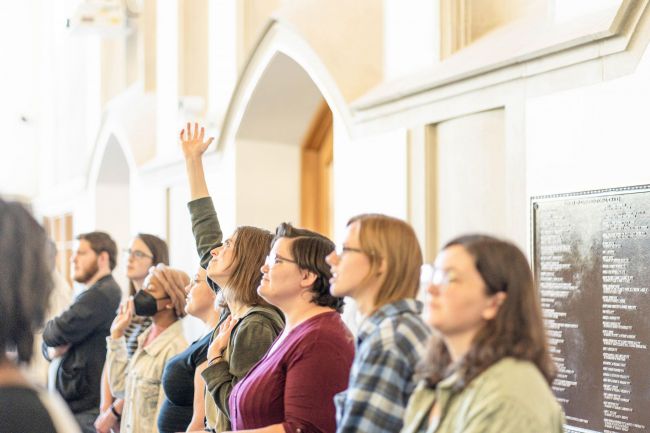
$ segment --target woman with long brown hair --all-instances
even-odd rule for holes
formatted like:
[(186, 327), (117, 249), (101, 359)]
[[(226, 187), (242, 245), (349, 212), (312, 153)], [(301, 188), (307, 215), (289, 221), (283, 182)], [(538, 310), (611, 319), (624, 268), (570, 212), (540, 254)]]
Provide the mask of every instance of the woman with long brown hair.
[(222, 233), (212, 199), (209, 194), (203, 168), (202, 157), (213, 138), (204, 140), (204, 130), (195, 123), (194, 128), (189, 124), (181, 133), (180, 137), (185, 158), (191, 198), (188, 204), (198, 253), (201, 258), (201, 265), (206, 269), (208, 282), (215, 291), (220, 291), (227, 308), (212, 336), (206, 359), (195, 369), (204, 379), (207, 389), (205, 404), (206, 428), (219, 432), (230, 429), (229, 397), (233, 388), (263, 356), (284, 327), (284, 319), (279, 311), (259, 295), (257, 290), (262, 274), (260, 270), (270, 250), (273, 236), (268, 230), (250, 226), (240, 226), (222, 243)]
[(484, 235), (469, 235), (454, 239), (443, 247), (432, 268), (423, 267), (423, 281), (428, 282), (427, 322), (437, 334), (431, 340), (429, 353), (418, 369), (425, 379), (410, 398), (402, 432), (469, 433), (509, 432), (558, 433), (563, 432), (563, 414), (549, 387), (555, 375), (555, 367), (549, 354), (541, 310), (529, 265), (523, 253), (511, 243)]

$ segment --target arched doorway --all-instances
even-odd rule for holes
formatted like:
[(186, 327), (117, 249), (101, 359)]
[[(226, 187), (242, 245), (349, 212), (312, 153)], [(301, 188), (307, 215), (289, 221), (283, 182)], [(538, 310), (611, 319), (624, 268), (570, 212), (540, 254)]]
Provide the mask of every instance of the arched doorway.
[(332, 236), (332, 192), (330, 184), (333, 155), (333, 128), (332, 113), (321, 91), (306, 71), (295, 61), (283, 53), (276, 53), (259, 79), (250, 97), (234, 139), (236, 152), (235, 156), (236, 218), (238, 224), (253, 224), (272, 228), (282, 221), (290, 221), (296, 224)]
[(118, 247), (118, 264), (113, 274), (123, 290), (129, 285), (126, 277), (124, 249), (128, 247), (128, 243), (131, 235), (130, 230), (130, 170), (125, 154), (115, 135), (111, 134), (108, 139), (98, 168), (96, 180), (92, 189), (92, 195), (94, 200), (95, 220), (95, 230), (108, 232), (115, 240)]
[(323, 101), (315, 115), (302, 145), (301, 154), (301, 212), (300, 223), (303, 227), (317, 231), (330, 237), (334, 234), (333, 221), (332, 175), (333, 161), (333, 122), (332, 113), (328, 105)]

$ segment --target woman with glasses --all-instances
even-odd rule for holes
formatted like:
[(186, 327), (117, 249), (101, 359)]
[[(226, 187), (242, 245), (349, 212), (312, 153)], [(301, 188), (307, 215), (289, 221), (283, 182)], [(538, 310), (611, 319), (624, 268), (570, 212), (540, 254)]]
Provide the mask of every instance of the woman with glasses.
[(428, 282), (427, 322), (437, 335), (431, 339), (429, 352), (418, 368), (424, 379), (412, 396), (407, 409), (403, 433), (427, 432), (444, 433), (460, 432), (469, 433), (563, 433), (563, 413), (549, 386), (555, 375), (555, 367), (549, 354), (540, 305), (529, 265), (523, 253), (511, 243), (487, 236), (471, 235), (457, 238), (446, 244), (437, 257), (434, 268), (426, 271)]
[(184, 153), (192, 200), (188, 205), (191, 217), (193, 231), (202, 266), (206, 268), (209, 284), (220, 293), (227, 308), (218, 327), (213, 334), (205, 362), (197, 367), (207, 387), (205, 402), (206, 423), (208, 428), (219, 432), (230, 429), (229, 397), (233, 387), (265, 353), (284, 327), (284, 320), (280, 312), (258, 294), (257, 289), (261, 276), (260, 269), (270, 250), (273, 236), (268, 230), (242, 225), (222, 244), (222, 234), (213, 203), (208, 191), (202, 164), (202, 156), (213, 139), (204, 141), (204, 128), (188, 125), (181, 133), (181, 140)]
[(419, 273), (422, 262), (422, 254), (415, 234), (411, 226), (399, 219), (379, 214), (365, 214), (354, 217), (348, 222), (342, 247), (327, 257), (333, 275), (331, 293), (336, 296), (348, 296), (356, 301), (360, 313), (364, 319), (358, 330), (356, 353), (347, 390), (336, 396), (338, 432), (394, 432), (401, 430), (405, 408), (416, 383), (413, 377), (416, 365), (422, 356), (430, 332), (421, 317), (422, 304), (415, 300), (419, 287)]
[[(123, 251), (127, 258), (127, 265), (126, 274), (129, 281), (129, 296), (133, 296), (141, 289), (150, 268), (160, 263), (168, 265), (169, 261), (168, 247), (165, 241), (155, 235), (143, 233), (139, 233), (131, 241), (128, 249)], [(119, 426), (119, 416), (122, 412), (123, 406), (123, 400), (113, 396), (108, 385), (107, 370), (106, 365), (102, 375), (102, 400), (100, 406), (100, 414), (94, 424), (98, 433), (108, 433)], [(143, 317), (135, 316), (124, 332), (128, 358), (132, 357), (137, 348), (138, 343), (137, 338), (152, 324), (151, 317)]]
[(258, 290), (259, 294), (282, 311), (286, 319), (286, 327), (263, 358), (234, 388), (230, 397), (230, 412), (233, 430), (249, 432), (279, 433), (290, 432), (334, 432), (336, 428), (333, 396), (346, 387), (354, 352), (353, 336), (340, 318), (344, 300), (330, 294), (330, 272), (324, 258), (334, 249), (333, 242), (321, 235), (283, 223), (277, 229), (271, 252), (262, 269), (263, 275)]

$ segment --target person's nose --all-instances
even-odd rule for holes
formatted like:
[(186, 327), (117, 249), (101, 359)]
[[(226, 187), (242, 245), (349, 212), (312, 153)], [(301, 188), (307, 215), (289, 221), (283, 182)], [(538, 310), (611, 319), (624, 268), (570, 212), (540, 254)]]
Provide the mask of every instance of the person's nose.
[(332, 267), (337, 265), (339, 261), (339, 258), (335, 251), (332, 251), (331, 253), (326, 256), (326, 263)]
[(427, 284), (426, 292), (433, 296), (438, 296), (440, 293), (440, 286), (431, 282)]

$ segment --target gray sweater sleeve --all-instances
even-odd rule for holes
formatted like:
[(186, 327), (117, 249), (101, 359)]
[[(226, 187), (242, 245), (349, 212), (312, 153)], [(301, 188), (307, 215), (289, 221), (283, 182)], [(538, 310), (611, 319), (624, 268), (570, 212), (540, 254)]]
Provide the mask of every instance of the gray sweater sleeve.
[(204, 197), (189, 202), (188, 207), (190, 214), (193, 234), (195, 239), (196, 246), (200, 259), (201, 267), (206, 268), (211, 258), (210, 251), (222, 244), (223, 235), (214, 205), (211, 197)]
[(277, 331), (268, 323), (266, 318), (256, 315), (252, 315), (238, 325), (231, 340), (230, 357), (229, 362), (222, 361), (207, 367), (201, 374), (209, 391), (220, 410), (229, 417), (229, 397), (235, 384), (246, 375), (251, 368), (263, 357), (277, 336)]

